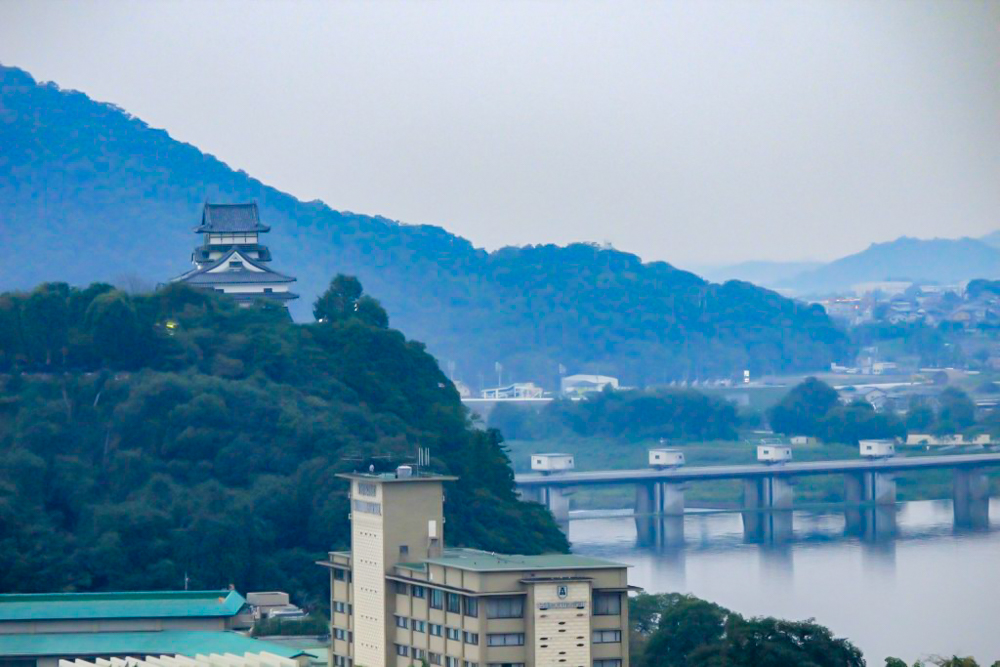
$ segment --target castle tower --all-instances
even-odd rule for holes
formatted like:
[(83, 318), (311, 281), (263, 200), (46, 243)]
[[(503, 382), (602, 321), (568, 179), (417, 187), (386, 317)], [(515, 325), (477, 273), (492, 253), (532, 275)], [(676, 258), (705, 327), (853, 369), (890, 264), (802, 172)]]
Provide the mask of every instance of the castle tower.
[(248, 305), (255, 300), (263, 298), (284, 303), (299, 297), (288, 289), (296, 279), (273, 270), (266, 265), (272, 260), (269, 249), (260, 243), (260, 234), (269, 232), (270, 228), (260, 222), (257, 203), (243, 204), (205, 204), (201, 222), (193, 231), (203, 235), (203, 243), (192, 252), (193, 270), (171, 280), (171, 282), (183, 282), (199, 288), (210, 289), (226, 294), (242, 305)]

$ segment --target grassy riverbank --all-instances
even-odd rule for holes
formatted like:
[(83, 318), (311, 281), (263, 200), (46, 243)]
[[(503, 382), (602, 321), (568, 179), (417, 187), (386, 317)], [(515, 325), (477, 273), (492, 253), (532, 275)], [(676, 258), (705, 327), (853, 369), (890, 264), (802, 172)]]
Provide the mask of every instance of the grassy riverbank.
[[(577, 470), (626, 469), (647, 467), (647, 450), (659, 445), (654, 441), (632, 443), (599, 438), (572, 438), (555, 441), (533, 441), (515, 440), (506, 442), (515, 472), (529, 472), (529, 455), (538, 452), (568, 452), (575, 456)], [(688, 467), (756, 463), (755, 447), (743, 441), (710, 441), (670, 445), (684, 451)], [(947, 470), (933, 470), (902, 474), (897, 477), (898, 500), (902, 501), (950, 498), (952, 493), (952, 473)], [(736, 507), (742, 500), (742, 484), (738, 481), (716, 481), (690, 484), (685, 495), (688, 507)], [(612, 509), (631, 506), (635, 493), (630, 485), (617, 487), (595, 487), (575, 489), (572, 496), (572, 509)], [(836, 475), (797, 478), (795, 485), (796, 502), (801, 504), (835, 502), (841, 501), (843, 496), (843, 479)], [(835, 444), (795, 445), (794, 456), (796, 461), (811, 461), (860, 458), (855, 446)], [(993, 476), (994, 493), (1000, 493), (1000, 481)], [(907, 456), (927, 455), (921, 451), (906, 451)]]

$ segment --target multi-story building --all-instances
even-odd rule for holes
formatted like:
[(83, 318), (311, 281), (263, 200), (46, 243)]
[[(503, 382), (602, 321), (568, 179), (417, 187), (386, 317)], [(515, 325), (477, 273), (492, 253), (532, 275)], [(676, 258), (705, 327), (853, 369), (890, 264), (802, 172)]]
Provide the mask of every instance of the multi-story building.
[(350, 482), (352, 545), (351, 552), (333, 552), (320, 564), (330, 569), (332, 621), (331, 667), (408, 667), (425, 663), (445, 667), (628, 667), (628, 586), (626, 565), (577, 555), (504, 555), (463, 548), (443, 548), (443, 483), (455, 477), (417, 473), (405, 467), (393, 474), (343, 474)]

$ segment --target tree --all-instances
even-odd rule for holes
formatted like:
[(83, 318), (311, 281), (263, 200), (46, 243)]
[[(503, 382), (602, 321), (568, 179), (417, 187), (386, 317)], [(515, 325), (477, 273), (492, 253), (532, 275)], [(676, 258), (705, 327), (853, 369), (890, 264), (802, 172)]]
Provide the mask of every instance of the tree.
[(679, 596), (669, 600), (661, 611), (658, 628), (649, 640), (644, 654), (645, 664), (649, 667), (685, 667), (696, 664), (689, 661), (689, 657), (698, 649), (718, 643), (724, 635), (726, 627), (726, 620), (732, 613), (720, 606), (691, 596)]
[(23, 339), (28, 349), (31, 359), (37, 364), (48, 367), (62, 362), (62, 352), (67, 344), (70, 324), (68, 304), (70, 289), (66, 283), (44, 283), (31, 292), (24, 304), (22, 312)]
[(839, 404), (839, 398), (836, 390), (814, 377), (809, 377), (786, 394), (781, 401), (770, 410), (768, 415), (771, 426), (776, 432), (792, 435), (820, 436), (820, 422), (832, 408)]
[(632, 650), (636, 667), (864, 667), (862, 652), (846, 640), (835, 638), (828, 629), (811, 621), (795, 622), (769, 618), (745, 618), (722, 607), (688, 595), (668, 594), (651, 596), (637, 596), (630, 605), (631, 636), (638, 644)]
[(930, 429), (934, 422), (935, 416), (934, 412), (930, 406), (923, 402), (919, 402), (911, 406), (906, 415), (905, 425), (908, 431), (917, 433), (924, 432)]
[(906, 438), (906, 429), (899, 417), (892, 413), (877, 413), (868, 401), (857, 400), (846, 406), (839, 405), (830, 410), (820, 423), (819, 427), (821, 439), (826, 442), (857, 445), (861, 439), (885, 439)]
[(330, 287), (315, 301), (313, 313), (317, 321), (336, 321), (355, 315), (357, 303), (362, 294), (363, 290), (361, 283), (356, 277), (339, 274), (331, 282)]
[(940, 406), (936, 431), (941, 434), (956, 433), (964, 430), (975, 424), (975, 404), (963, 390), (949, 386), (939, 396)]
[(111, 291), (101, 294), (93, 299), (86, 311), (85, 324), (93, 342), (94, 349), (101, 359), (115, 367), (128, 367), (140, 357), (141, 334), (137, 313), (131, 300), (125, 292)]

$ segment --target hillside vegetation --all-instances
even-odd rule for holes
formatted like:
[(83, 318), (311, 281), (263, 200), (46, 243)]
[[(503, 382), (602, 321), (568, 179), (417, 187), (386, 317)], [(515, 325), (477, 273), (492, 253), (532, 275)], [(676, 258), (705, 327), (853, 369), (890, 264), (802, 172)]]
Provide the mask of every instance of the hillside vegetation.
[(291, 309), (297, 320), (308, 320), (310, 305), (335, 271), (355, 275), (385, 304), (402, 332), (424, 342), (441, 363), (454, 362), (457, 377), (475, 387), (493, 377), (495, 361), (503, 363), (505, 379), (532, 380), (554, 389), (560, 363), (571, 372), (597, 372), (619, 376), (624, 384), (642, 386), (668, 380), (731, 377), (749, 368), (754, 375), (818, 369), (846, 356), (848, 341), (819, 307), (794, 302), (747, 283), (712, 284), (662, 262), (644, 263), (635, 255), (585, 244), (507, 248), (489, 253), (438, 227), (405, 225), (383, 218), (336, 211), (319, 202), (304, 202), (268, 186), (115, 107), (50, 84), (41, 85), (22, 70), (0, 67), (0, 245), (0, 289), (25, 289), (49, 279), (82, 286), (94, 281), (158, 284), (184, 271), (197, 237), (191, 232), (204, 202), (258, 201), (264, 221), (274, 230), (264, 238), (273, 250), (275, 268), (299, 277), (295, 289), (304, 296)]
[(495, 432), (473, 431), (455, 390), (423, 347), (388, 327), (384, 310), (353, 281), (340, 276), (316, 307), (324, 322), (294, 325), (284, 309), (263, 306), (240, 310), (223, 297), (176, 285), (146, 295), (129, 295), (100, 284), (77, 290), (62, 284), (44, 284), (27, 294), (0, 294), (0, 591), (177, 589), (188, 575), (192, 588), (221, 588), (233, 582), (240, 590), (289, 590), (306, 601), (322, 594), (322, 574), (312, 562), (330, 549), (349, 546), (346, 485), (335, 473), (409, 461), (418, 445), (431, 448), (434, 469), (461, 477), (446, 486), (447, 542), (503, 552), (564, 551), (568, 545), (544, 508), (515, 499), (512, 471)]

